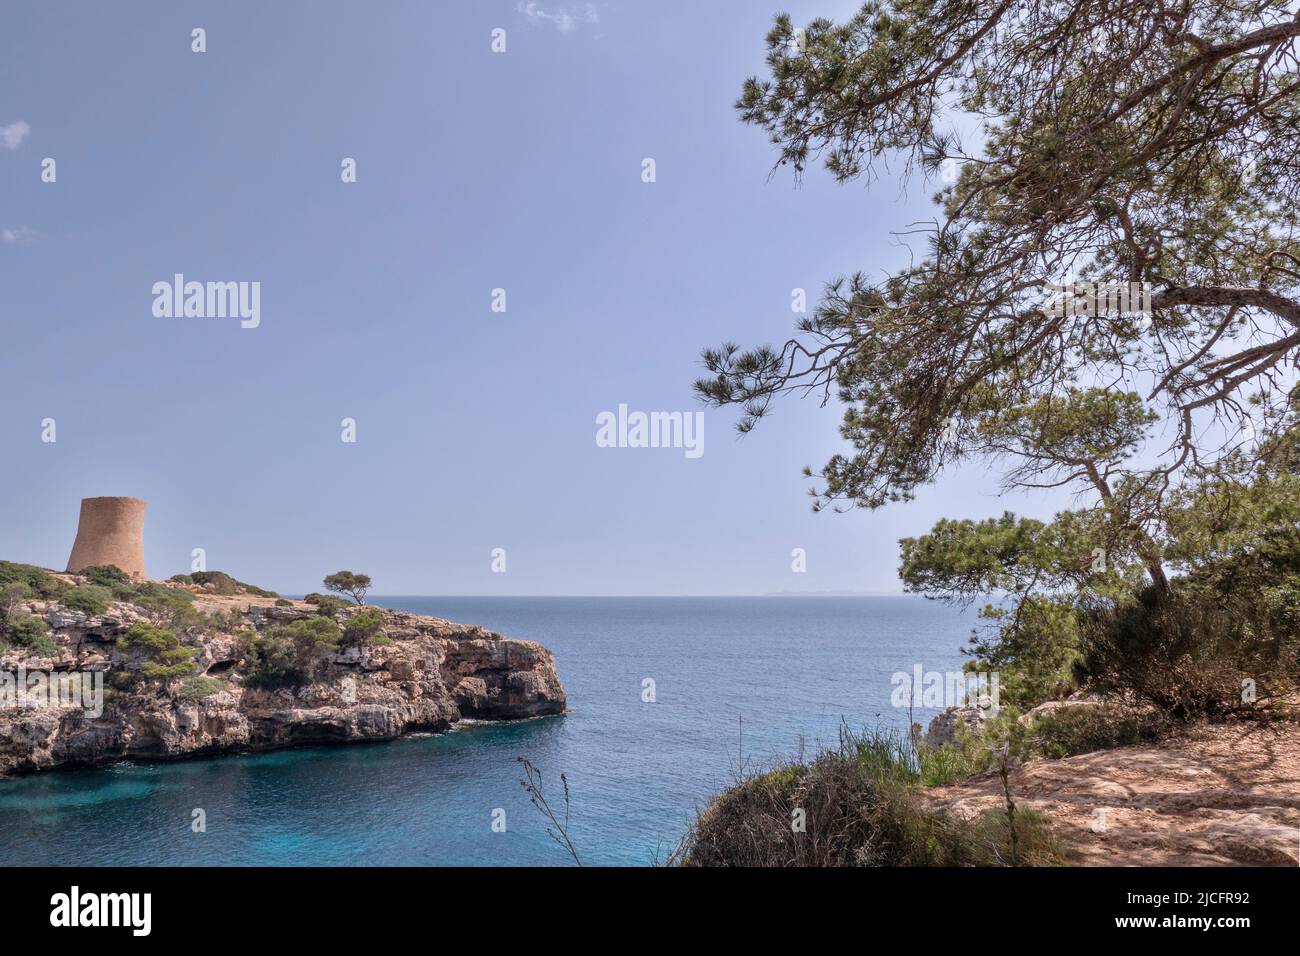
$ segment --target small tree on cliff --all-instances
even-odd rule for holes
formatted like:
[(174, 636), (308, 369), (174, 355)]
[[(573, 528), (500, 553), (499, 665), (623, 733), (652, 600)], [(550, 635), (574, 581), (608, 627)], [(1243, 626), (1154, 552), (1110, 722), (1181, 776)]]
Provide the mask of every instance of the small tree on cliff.
[(384, 619), (382, 612), (374, 608), (368, 608), (355, 613), (346, 622), (343, 629), (343, 643), (359, 646), (372, 645), (384, 645), (392, 642), (382, 634)]
[(270, 688), (299, 685), (310, 682), (320, 670), (325, 656), (339, 649), (342, 633), (337, 623), (330, 618), (317, 616), (273, 628), (268, 633), (250, 635), (244, 651), (248, 666), (245, 682), (250, 687)]
[(32, 597), (32, 589), (22, 581), (0, 586), (0, 636), (3, 636), (3, 630), (9, 618), (15, 614), (24, 603)]
[(325, 577), (323, 583), (328, 590), (349, 595), (355, 600), (358, 605), (363, 604), (366, 593), (372, 585), (371, 578), (367, 575), (344, 570)]
[(195, 670), (194, 658), (198, 655), (198, 648), (183, 645), (174, 632), (146, 623), (135, 623), (117, 642), (118, 651), (139, 662), (139, 672), (145, 679), (162, 682), (193, 674)]

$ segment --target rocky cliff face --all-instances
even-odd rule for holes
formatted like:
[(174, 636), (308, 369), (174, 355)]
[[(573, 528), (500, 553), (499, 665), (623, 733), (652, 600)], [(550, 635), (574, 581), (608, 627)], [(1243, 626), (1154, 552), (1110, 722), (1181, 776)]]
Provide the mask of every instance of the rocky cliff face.
[[(104, 763), (125, 758), (155, 759), (315, 744), (391, 739), (414, 730), (444, 730), (463, 718), (506, 720), (562, 713), (566, 702), (551, 653), (538, 643), (507, 638), (479, 627), (384, 610), (379, 641), (322, 652), (307, 683), (270, 689), (249, 687), (247, 651), (250, 637), (317, 615), (316, 608), (296, 601), (285, 607), (257, 597), (202, 598), (194, 608), (220, 624), (186, 634), (185, 642), (196, 649), (194, 677), (161, 681), (141, 679), (136, 659), (119, 648), (118, 641), (134, 623), (157, 620), (157, 611), (117, 602), (103, 615), (89, 616), (52, 602), (31, 602), (26, 610), (43, 616), (59, 648), (56, 656), (42, 659), (11, 649), (0, 656), (0, 672), (53, 673), (104, 672), (103, 714), (95, 717), (78, 704), (13, 705), (0, 699), (0, 775), (67, 765)], [(350, 610), (338, 613), (345, 624)]]

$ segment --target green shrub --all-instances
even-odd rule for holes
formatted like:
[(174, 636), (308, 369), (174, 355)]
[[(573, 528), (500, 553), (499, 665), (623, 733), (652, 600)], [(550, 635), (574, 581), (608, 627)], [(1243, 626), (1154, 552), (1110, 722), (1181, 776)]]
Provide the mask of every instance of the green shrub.
[(86, 579), (87, 584), (105, 589), (117, 600), (129, 600), (134, 594), (136, 589), (130, 577), (126, 572), (114, 565), (98, 565), (84, 568), (78, 574)]
[(218, 571), (195, 571), (190, 576), (193, 583), (220, 595), (236, 595), (239, 591), (238, 582), (232, 577), (224, 572)]
[[(916, 797), (921, 773), (908, 744), (893, 734), (855, 735), (844, 733), (839, 751), (824, 753), (809, 764), (795, 764), (749, 778), (724, 792), (700, 813), (672, 861), (692, 866), (783, 866), (1052, 865), (1064, 862), (1064, 853), (1036, 814), (1018, 809), (1013, 818), (1004, 810), (994, 810), (971, 822), (939, 809), (929, 809)], [(804, 827), (800, 832), (791, 825), (797, 811), (802, 811)]]
[(383, 645), (390, 642), (381, 633), (384, 622), (384, 614), (373, 608), (368, 608), (351, 616), (345, 623), (343, 633), (343, 642), (350, 645), (363, 646), (369, 644)]
[(265, 633), (251, 635), (245, 645), (244, 655), (248, 665), (244, 682), (251, 687), (269, 688), (298, 685), (309, 682), (318, 670), (324, 653), (338, 650), (343, 632), (331, 618), (317, 616), (276, 627)]
[(191, 592), (182, 588), (174, 587), (156, 582), (146, 581), (136, 586), (134, 592), (136, 601), (151, 598), (157, 598), (188, 603), (196, 601), (196, 596)]
[(0, 561), (0, 587), (11, 584), (22, 584), (28, 587), (32, 594), (44, 600), (56, 600), (71, 587), (43, 569), (31, 565)]
[(148, 582), (139, 587), (132, 601), (135, 606), (144, 611), (153, 623), (181, 634), (195, 635), (210, 631), (208, 616), (194, 608), (195, 595), (182, 589), (152, 582)]
[(103, 614), (108, 608), (113, 598), (112, 592), (103, 586), (93, 585), (80, 585), (71, 589), (59, 601), (67, 608), (85, 613), (90, 616)]
[(315, 617), (292, 622), (273, 629), (273, 633), (290, 640), (296, 645), (307, 651), (337, 650), (342, 633), (337, 623), (327, 618)]
[(174, 634), (164, 629), (149, 624), (137, 623), (132, 625), (124, 635), (117, 640), (117, 647), (124, 651), (142, 651), (151, 656), (177, 646), (179, 642)]
[(247, 687), (268, 689), (302, 684), (307, 678), (298, 664), (298, 653), (292, 642), (273, 633), (259, 633), (249, 637), (242, 652), (246, 663), (244, 682)]
[(1148, 742), (1159, 738), (1173, 730), (1170, 720), (1158, 711), (1138, 708), (1099, 705), (1068, 708), (1039, 716), (1031, 724), (1023, 746), (1024, 759), (1043, 758), (1058, 759), (1085, 753)]
[(339, 597), (317, 593), (310, 593), (304, 597), (304, 602), (315, 606), (320, 614), (332, 616), (338, 611), (351, 606), (349, 602)]
[(171, 576), (168, 580), (174, 584), (192, 585), (195, 583), (190, 575), (186, 574), (178, 574)]
[(47, 623), (42, 619), (34, 615), (23, 613), (14, 613), (9, 615), (4, 624), (3, 635), (7, 642), (27, 649), (37, 656), (46, 657), (55, 655), (58, 651), (57, 643), (49, 636)]
[(28, 646), (35, 637), (48, 633), (48, 626), (43, 619), (34, 615), (20, 612), (10, 615), (5, 624), (5, 635), (14, 643), (20, 646)]
[(274, 602), (274, 606), (279, 607), (292, 607), (292, 602), (286, 599), (278, 599)]
[[(923, 788), (963, 780), (975, 774), (1001, 769), (1006, 752), (1012, 763), (1042, 757), (1060, 757), (1152, 739), (1165, 731), (1169, 722), (1153, 711), (1091, 706), (1064, 709), (1043, 715), (1025, 727), (1012, 707), (985, 723), (977, 734), (960, 734), (958, 741), (939, 748), (915, 747), (900, 735), (887, 733), (853, 734), (843, 730), (839, 752), (824, 753), (809, 764), (791, 764), (751, 776), (723, 793), (701, 812), (671, 862), (697, 866), (778, 866), (1055, 865), (1067, 862), (1064, 850), (1048, 831), (1042, 817), (1023, 808), (990, 810), (970, 822), (929, 806), (918, 795)], [(804, 811), (805, 832), (796, 832), (790, 825), (796, 809)]]
[(135, 605), (145, 612), (153, 624), (186, 637), (195, 637), (213, 632), (212, 617), (198, 610), (192, 603), (168, 595), (158, 595), (139, 598)]
[(1039, 715), (1027, 723), (1022, 723), (1016, 708), (1004, 708), (998, 717), (985, 720), (976, 733), (959, 728), (956, 740), (936, 748), (921, 744), (916, 756), (921, 782), (926, 787), (955, 783), (995, 768), (995, 752), (1005, 749), (1018, 762), (1044, 758), (1055, 759), (1156, 740), (1174, 729), (1171, 720), (1157, 710), (1112, 704), (1090, 704), (1066, 707)]
[[(993, 747), (1004, 738), (990, 727), (984, 727), (979, 735), (959, 734), (957, 740), (936, 748), (923, 744), (919, 747), (916, 755), (921, 785), (925, 787), (941, 786), (959, 782), (989, 770), (993, 765)], [(1014, 721), (1008, 726), (1015, 728)], [(1020, 753), (1013, 748), (1012, 753)]]
[(57, 643), (47, 632), (32, 637), (27, 645), (28, 650), (35, 656), (43, 658), (55, 657), (59, 650)]
[(177, 695), (181, 699), (192, 702), (197, 702), (224, 690), (227, 685), (223, 681), (205, 676), (192, 676), (183, 681)]
[(210, 588), (215, 593), (225, 596), (235, 595), (243, 592), (252, 594), (257, 596), (273, 598), (279, 596), (275, 593), (237, 580), (227, 573), (219, 571), (196, 571), (189, 575), (190, 583)]
[(3, 633), (4, 622), (13, 614), (18, 611), (18, 606), (27, 602), (32, 596), (32, 589), (24, 583), (17, 582), (0, 586), (0, 634)]
[(1028, 596), (1013, 611), (991, 605), (979, 612), (981, 617), (997, 622), (994, 633), (974, 634), (966, 651), (974, 658), (965, 667), (970, 672), (995, 672), (1001, 675), (1000, 700), (1005, 704), (1027, 709), (1045, 701), (1064, 697), (1076, 687), (1074, 668), (1080, 657), (1078, 646), (1077, 611), (1072, 605), (1039, 596)]
[(207, 633), (219, 633), (232, 634), (245, 629), (246, 619), (240, 611), (233, 609), (217, 611), (206, 616), (205, 625)]
[(118, 639), (117, 646), (120, 651), (139, 661), (139, 673), (148, 679), (162, 681), (192, 674), (194, 669), (193, 658), (199, 653), (197, 648), (183, 645), (174, 632), (150, 624), (138, 623), (131, 626), (125, 635)]
[[(1082, 620), (1080, 678), (1102, 692), (1131, 692), (1178, 720), (1213, 718), (1252, 708), (1256, 697), (1276, 697), (1295, 689), (1300, 635), (1286, 629), (1272, 632), (1260, 616), (1256, 596), (1185, 586), (1180, 581), (1167, 594), (1148, 588), (1135, 599), (1091, 612)], [(1246, 686), (1254, 689), (1254, 695), (1245, 695)]]

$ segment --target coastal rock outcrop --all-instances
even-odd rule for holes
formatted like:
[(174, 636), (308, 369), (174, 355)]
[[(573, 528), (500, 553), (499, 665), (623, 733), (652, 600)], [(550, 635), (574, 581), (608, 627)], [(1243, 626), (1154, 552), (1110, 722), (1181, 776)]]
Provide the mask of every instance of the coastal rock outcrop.
[[(567, 701), (550, 651), (539, 644), (440, 619), (377, 609), (383, 623), (375, 641), (324, 650), (307, 680), (286, 686), (260, 686), (249, 678), (249, 642), (283, 625), (314, 620), (322, 613), (312, 605), (245, 596), (217, 597), (199, 593), (192, 608), (203, 620), (218, 622), (187, 633), (186, 646), (193, 648), (193, 673), (183, 678), (143, 680), (135, 658), (117, 643), (135, 624), (157, 622), (150, 608), (116, 601), (105, 614), (90, 615), (49, 602), (32, 601), (27, 609), (45, 620), (58, 653), (43, 659), (14, 648), (0, 655), (0, 674), (45, 672), (56, 684), (61, 675), (102, 673), (104, 689), (101, 714), (73, 702), (0, 700), (0, 775), (63, 766), (105, 763), (126, 758), (158, 759), (316, 744), (391, 739), (411, 731), (444, 731), (461, 719), (508, 720), (563, 713)], [(336, 613), (343, 626), (360, 609), (350, 608)]]
[(978, 734), (987, 715), (986, 711), (976, 706), (967, 705), (947, 708), (935, 716), (931, 721), (925, 735), (927, 745), (937, 748), (949, 743), (956, 743), (960, 733)]

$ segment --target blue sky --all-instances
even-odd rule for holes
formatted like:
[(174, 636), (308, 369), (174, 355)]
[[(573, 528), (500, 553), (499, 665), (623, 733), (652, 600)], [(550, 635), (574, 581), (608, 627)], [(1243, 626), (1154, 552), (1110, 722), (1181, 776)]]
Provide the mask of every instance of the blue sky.
[[(155, 577), (188, 570), (192, 548), (205, 548), (209, 566), (287, 593), (317, 588), (322, 575), (346, 566), (371, 573), (379, 594), (750, 594), (784, 590), (897, 590), (897, 538), (923, 532), (940, 516), (985, 516), (1009, 508), (1047, 515), (1060, 502), (997, 496), (995, 477), (981, 468), (947, 477), (911, 504), (845, 515), (810, 513), (801, 465), (818, 466), (840, 446), (835, 409), (788, 400), (750, 436), (737, 438), (731, 411), (705, 410), (705, 452), (596, 446), (596, 414), (618, 408), (693, 412), (699, 348), (725, 340), (781, 342), (793, 328), (790, 293), (859, 268), (880, 276), (908, 259), (892, 232), (933, 213), (921, 182), (836, 185), (816, 170), (800, 186), (779, 170), (763, 132), (738, 123), (732, 105), (745, 77), (760, 70), (773, 7), (760, 2), (586, 4), (487, 2), (49, 4), (9, 0), (0, 19), (0, 140), (0, 448), (0, 557), (63, 567), (83, 496), (134, 495), (149, 500), (145, 554)], [(243, 330), (234, 319), (154, 318), (151, 286), (179, 272), (194, 280), (261, 282), (261, 325)], [(797, 22), (851, 12), (853, 3), (787, 3)], [(342, 158), (357, 159), (357, 183), (340, 182)], [(207, 53), (191, 53), (192, 28), (207, 30)], [(43, 158), (56, 159), (57, 183), (40, 182)], [(507, 573), (491, 572), (492, 548), (506, 549)], [(356, 419), (357, 442), (340, 441), (342, 418)], [(794, 547), (806, 549), (807, 573), (790, 571)], [(490, 310), (492, 289), (506, 289), (506, 313)], [(493, 29), (506, 30), (506, 53), (490, 51)], [(657, 181), (642, 182), (643, 158), (655, 159)], [(56, 420), (57, 442), (41, 441), (45, 418)]]

